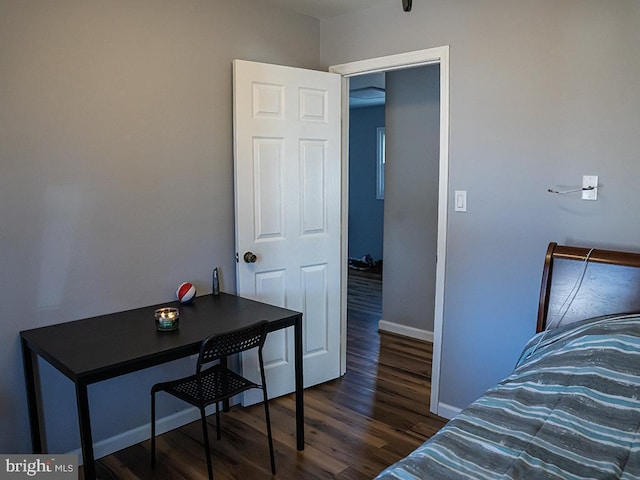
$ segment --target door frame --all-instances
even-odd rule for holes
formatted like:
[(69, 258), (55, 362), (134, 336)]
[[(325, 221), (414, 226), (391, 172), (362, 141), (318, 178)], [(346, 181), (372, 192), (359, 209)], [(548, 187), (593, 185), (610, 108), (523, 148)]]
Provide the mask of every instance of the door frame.
[(439, 405), (442, 341), (444, 317), (444, 294), (446, 267), (446, 249), (448, 205), (449, 139), (449, 45), (340, 64), (329, 67), (330, 72), (340, 74), (342, 78), (342, 183), (341, 190), (342, 202), (341, 227), (341, 375), (346, 372), (347, 292), (348, 218), (349, 112), (349, 77), (364, 74), (389, 71), (434, 64), (440, 64), (440, 115), (438, 223), (436, 277), (434, 317), (434, 330), (430, 411), (438, 415)]

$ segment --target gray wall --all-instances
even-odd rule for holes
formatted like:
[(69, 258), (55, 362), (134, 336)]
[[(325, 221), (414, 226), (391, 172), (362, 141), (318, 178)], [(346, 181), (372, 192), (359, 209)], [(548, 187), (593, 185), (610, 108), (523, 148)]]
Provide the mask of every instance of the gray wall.
[[(404, 13), (397, 3), (321, 21), (321, 62), (324, 66), (450, 44), (450, 190), (440, 402), (455, 407), (464, 407), (511, 370), (525, 340), (534, 332), (543, 256), (548, 242), (553, 241), (640, 250), (640, 214), (637, 181), (640, 176), (640, 77), (640, 3), (636, 0), (481, 0), (423, 0), (414, 4), (412, 13)], [(579, 186), (583, 174), (599, 174), (601, 185), (597, 202), (580, 201), (579, 196), (547, 194), (548, 187)], [(453, 190), (468, 190), (468, 213), (454, 213), (452, 207)]]
[(349, 196), (348, 253), (349, 257), (361, 258), (369, 253), (375, 261), (383, 258), (384, 199), (376, 199), (377, 171), (377, 127), (385, 127), (385, 108), (383, 104), (382, 106), (355, 108), (350, 109), (349, 120)]
[[(230, 2), (221, 0), (143, 1), (46, 0), (26, 1), (0, 0), (0, 286), (0, 304), (3, 308), (0, 339), (0, 453), (30, 451), (27, 416), (18, 334), (20, 330), (171, 300), (180, 281), (193, 280), (200, 294), (211, 292), (211, 268), (220, 266), (223, 291), (235, 291), (233, 192), (231, 61), (236, 58), (312, 68), (319, 63), (319, 21), (268, 6), (261, 0)], [(187, 361), (92, 386), (89, 390), (96, 442), (148, 423), (150, 385), (158, 379), (173, 376), (189, 367)], [(50, 367), (42, 366), (50, 451), (65, 452), (79, 446), (72, 384)], [(159, 416), (184, 408), (163, 400)]]
[[(223, 290), (234, 291), (231, 118), (231, 59), (240, 58), (312, 68), (442, 45), (451, 45), (451, 158), (449, 188), (469, 191), (469, 212), (449, 215), (441, 401), (462, 408), (510, 370), (524, 341), (534, 330), (542, 259), (548, 240), (639, 250), (640, 224), (636, 181), (640, 176), (640, 55), (640, 3), (635, 0), (482, 0), (421, 0), (408, 15), (396, 3), (319, 22), (273, 8), (258, 0), (227, 2), (220, 0), (112, 2), (70, 0), (0, 1), (0, 300), (3, 307), (0, 342), (0, 452), (26, 452), (29, 448), (24, 389), (17, 334), (19, 330), (171, 299), (178, 283), (190, 278), (203, 294), (210, 290), (210, 270), (214, 265), (222, 268)], [(97, 440), (146, 423), (149, 386), (156, 378), (172, 374), (186, 365), (177, 365), (94, 386), (90, 391)], [(64, 451), (78, 446), (71, 384), (45, 368), (45, 398), (57, 415), (48, 415), (51, 450)], [(583, 174), (600, 174), (599, 201), (583, 202), (574, 197), (549, 195), (546, 188), (578, 185)]]
[(383, 320), (429, 332), (433, 332), (433, 323), (437, 242), (437, 227), (439, 164), (439, 80), (440, 70), (438, 65), (389, 72), (386, 76), (386, 132), (387, 156), (385, 188), (384, 235), (383, 307), (382, 316)]

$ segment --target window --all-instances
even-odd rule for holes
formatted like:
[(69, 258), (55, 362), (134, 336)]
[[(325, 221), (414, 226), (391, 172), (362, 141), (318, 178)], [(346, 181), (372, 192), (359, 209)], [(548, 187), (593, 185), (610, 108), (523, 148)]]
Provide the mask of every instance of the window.
[(386, 155), (385, 154), (385, 143), (386, 145), (385, 136), (385, 127), (377, 127), (377, 159), (376, 194), (376, 199), (384, 199), (384, 179)]

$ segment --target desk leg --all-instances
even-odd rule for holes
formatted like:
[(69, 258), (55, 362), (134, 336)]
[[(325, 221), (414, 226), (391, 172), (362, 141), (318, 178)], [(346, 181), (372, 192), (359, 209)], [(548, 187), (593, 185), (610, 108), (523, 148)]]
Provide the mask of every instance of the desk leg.
[(30, 427), (32, 450), (33, 453), (38, 454), (43, 453), (40, 426), (40, 421), (37, 397), (35, 371), (34, 354), (24, 339), (21, 339), (21, 343), (24, 369)]
[(303, 357), (302, 322), (301, 314), (297, 319), (294, 326), (295, 360), (295, 381), (296, 403), (296, 428), (297, 450), (301, 451), (304, 450), (304, 406), (303, 391), (304, 387), (303, 374)]
[(90, 421), (89, 407), (87, 385), (82, 383), (76, 383), (76, 388), (77, 404), (80, 432), (83, 461), (84, 480), (95, 480), (96, 476), (92, 437)]

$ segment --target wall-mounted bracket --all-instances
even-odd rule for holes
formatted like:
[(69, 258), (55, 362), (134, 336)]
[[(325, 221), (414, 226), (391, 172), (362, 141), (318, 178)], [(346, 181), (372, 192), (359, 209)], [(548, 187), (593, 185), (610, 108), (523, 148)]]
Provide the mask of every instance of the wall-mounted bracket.
[(583, 175), (582, 188), (583, 186), (582, 195), (582, 200), (597, 200), (598, 186), (598, 175)]

